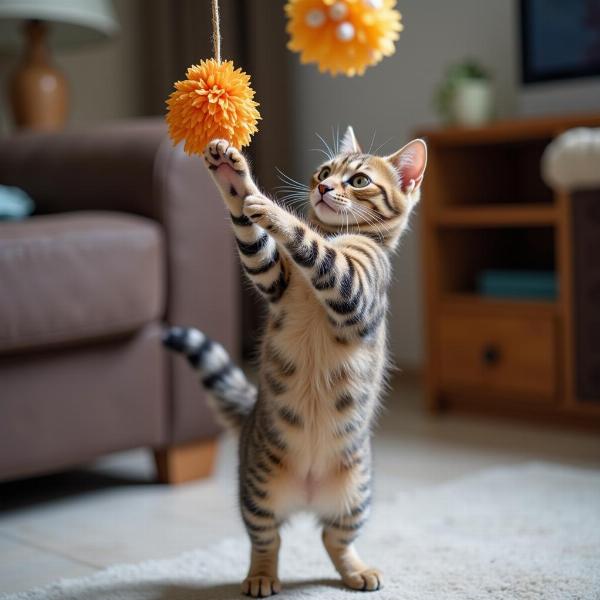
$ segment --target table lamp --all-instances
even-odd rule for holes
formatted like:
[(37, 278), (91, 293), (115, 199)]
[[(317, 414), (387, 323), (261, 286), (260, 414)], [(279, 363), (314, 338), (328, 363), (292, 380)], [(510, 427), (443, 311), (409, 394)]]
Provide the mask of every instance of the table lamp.
[(41, 130), (51, 130), (60, 129), (66, 121), (68, 106), (68, 89), (65, 76), (52, 64), (50, 48), (66, 48), (79, 46), (107, 38), (118, 31), (118, 25), (110, 0), (0, 0), (0, 49), (21, 46), (24, 33), (25, 45), (21, 61), (9, 81), (9, 97), (17, 127)]

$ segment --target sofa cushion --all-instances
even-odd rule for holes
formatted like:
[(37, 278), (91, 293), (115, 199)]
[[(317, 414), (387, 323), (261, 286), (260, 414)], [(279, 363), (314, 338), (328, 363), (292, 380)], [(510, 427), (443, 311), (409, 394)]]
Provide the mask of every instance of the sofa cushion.
[(36, 217), (20, 222), (0, 223), (0, 352), (34, 349), (57, 344), (73, 344), (134, 331), (144, 324), (160, 317), (163, 310), (164, 288), (162, 234), (158, 225), (145, 218), (118, 213), (80, 212)]

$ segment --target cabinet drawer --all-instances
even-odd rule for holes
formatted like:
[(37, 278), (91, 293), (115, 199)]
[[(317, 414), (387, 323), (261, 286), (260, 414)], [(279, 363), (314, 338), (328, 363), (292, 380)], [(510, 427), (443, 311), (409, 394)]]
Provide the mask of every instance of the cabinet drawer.
[(443, 315), (440, 320), (440, 373), (442, 386), (480, 388), (482, 394), (510, 394), (542, 399), (549, 399), (555, 396), (557, 376), (555, 325), (553, 316), (516, 317), (461, 315)]

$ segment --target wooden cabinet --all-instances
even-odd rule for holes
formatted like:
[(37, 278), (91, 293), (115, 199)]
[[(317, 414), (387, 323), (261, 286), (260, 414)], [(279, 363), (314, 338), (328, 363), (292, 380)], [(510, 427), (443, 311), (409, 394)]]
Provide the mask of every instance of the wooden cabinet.
[(475, 393), (486, 390), (482, 401), (491, 396), (501, 397), (506, 394), (517, 394), (527, 400), (553, 402), (557, 394), (556, 361), (556, 343), (554, 318), (550, 316), (538, 316), (530, 318), (519, 316), (472, 315), (460, 313), (442, 316), (439, 321), (439, 347), (440, 383), (448, 388), (471, 388)]
[[(427, 343), (426, 368), (427, 403), (431, 410), (458, 409), (600, 426), (600, 398), (593, 403), (577, 397), (574, 381), (574, 332), (572, 199), (566, 193), (556, 193), (543, 183), (540, 173), (540, 160), (545, 147), (559, 133), (576, 126), (600, 126), (600, 115), (500, 122), (477, 129), (454, 128), (419, 132), (428, 141), (429, 159), (421, 205)], [(555, 272), (558, 293), (555, 299), (543, 300), (489, 298), (479, 294), (478, 279), (485, 270)]]

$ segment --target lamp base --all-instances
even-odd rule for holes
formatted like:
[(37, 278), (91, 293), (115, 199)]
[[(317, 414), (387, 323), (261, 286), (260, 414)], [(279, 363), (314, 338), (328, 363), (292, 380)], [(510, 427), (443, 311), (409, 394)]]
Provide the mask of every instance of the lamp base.
[(25, 27), (26, 44), (23, 58), (10, 80), (9, 93), (15, 122), (18, 128), (25, 128), (37, 130), (55, 130), (63, 128), (67, 117), (68, 95), (68, 88), (66, 79), (59, 69), (52, 65), (46, 39), (47, 28), (44, 23), (37, 21), (29, 21)]

